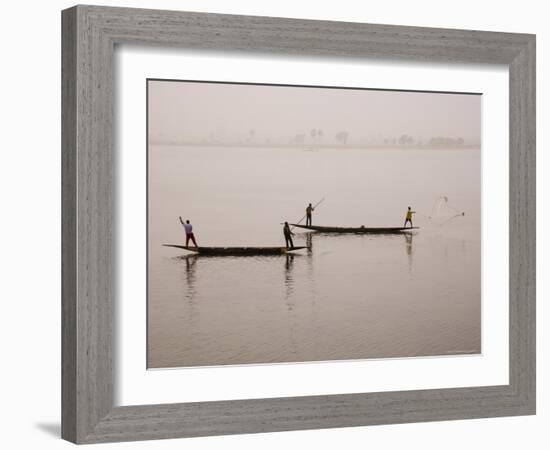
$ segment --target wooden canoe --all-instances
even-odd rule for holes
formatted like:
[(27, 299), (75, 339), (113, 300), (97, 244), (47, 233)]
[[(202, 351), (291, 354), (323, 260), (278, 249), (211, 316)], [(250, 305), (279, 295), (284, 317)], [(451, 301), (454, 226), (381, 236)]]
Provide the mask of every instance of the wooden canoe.
[(292, 248), (280, 247), (199, 247), (190, 247), (174, 244), (163, 244), (164, 246), (182, 249), (201, 255), (216, 256), (258, 256), (281, 255), (291, 252), (308, 248), (304, 246), (297, 246)]
[(362, 227), (341, 227), (319, 226), (310, 226), (295, 224), (290, 224), (291, 226), (324, 233), (345, 233), (368, 234), (391, 234), (402, 233), (411, 230), (419, 229), (419, 227)]

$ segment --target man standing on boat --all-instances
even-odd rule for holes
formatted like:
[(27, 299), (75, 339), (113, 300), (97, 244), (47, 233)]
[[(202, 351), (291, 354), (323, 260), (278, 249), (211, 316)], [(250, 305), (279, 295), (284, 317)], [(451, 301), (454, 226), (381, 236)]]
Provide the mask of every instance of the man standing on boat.
[(313, 207), (311, 203), (310, 202), (306, 209), (306, 226), (311, 226), (312, 224), (312, 212), (313, 212), (315, 208)]
[(285, 221), (283, 231), (285, 239), (285, 242), (286, 248), (294, 248), (292, 237), (293, 234), (288, 223), (288, 222)]
[(406, 227), (407, 223), (411, 223), (410, 224), (411, 229), (413, 227), (412, 220), (412, 214), (416, 213), (416, 212), (411, 210), (411, 207), (409, 206), (407, 211), (406, 213), (406, 217), (404, 225), (404, 229)]
[(190, 246), (188, 245), (190, 240), (192, 241), (195, 247), (198, 247), (193, 232), (193, 228), (189, 220), (183, 221), (183, 220), (180, 215), (179, 219), (185, 230), (186, 236), (186, 247)]

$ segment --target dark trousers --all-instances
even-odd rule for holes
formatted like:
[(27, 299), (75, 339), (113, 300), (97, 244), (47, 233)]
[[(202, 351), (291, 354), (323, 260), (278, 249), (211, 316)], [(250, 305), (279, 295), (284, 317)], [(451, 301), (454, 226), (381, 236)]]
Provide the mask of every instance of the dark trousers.
[(198, 247), (193, 233), (189, 233), (191, 234), (186, 234), (186, 246), (189, 246), (189, 241), (191, 240), (196, 248), (197, 247)]
[(306, 226), (311, 226), (312, 224), (312, 218), (311, 214), (308, 214), (306, 217)]
[(410, 224), (411, 229), (413, 227), (412, 220), (410, 219), (406, 219), (404, 225), (404, 227), (406, 227), (407, 223), (411, 223)]
[(294, 247), (291, 235), (286, 235), (285, 233), (285, 243), (287, 248), (292, 248)]

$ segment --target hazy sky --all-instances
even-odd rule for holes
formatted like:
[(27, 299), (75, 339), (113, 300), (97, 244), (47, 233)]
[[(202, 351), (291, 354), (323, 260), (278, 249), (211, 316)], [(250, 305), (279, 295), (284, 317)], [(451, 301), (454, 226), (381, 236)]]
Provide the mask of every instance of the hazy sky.
[(149, 81), (149, 137), (151, 142), (181, 142), (199, 140), (214, 136), (219, 140), (234, 140), (249, 136), (252, 129), (257, 139), (280, 139), (303, 133), (309, 135), (311, 129), (323, 129), (323, 136), (330, 137), (341, 131), (348, 131), (351, 139), (379, 139), (399, 137), (404, 134), (423, 139), (435, 136), (462, 137), (468, 142), (479, 143), (481, 134), (481, 95), (475, 95), (338, 89), (237, 84), (224, 84), (172, 81)]

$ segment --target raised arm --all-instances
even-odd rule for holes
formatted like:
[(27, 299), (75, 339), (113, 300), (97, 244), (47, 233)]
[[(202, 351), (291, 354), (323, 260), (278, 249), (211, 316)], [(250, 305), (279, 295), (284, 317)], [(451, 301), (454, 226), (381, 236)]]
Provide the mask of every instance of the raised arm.
[(183, 226), (184, 224), (184, 223), (180, 215), (179, 218), (180, 222)]

